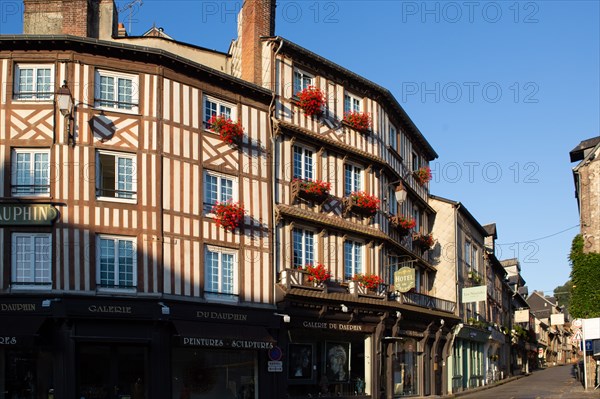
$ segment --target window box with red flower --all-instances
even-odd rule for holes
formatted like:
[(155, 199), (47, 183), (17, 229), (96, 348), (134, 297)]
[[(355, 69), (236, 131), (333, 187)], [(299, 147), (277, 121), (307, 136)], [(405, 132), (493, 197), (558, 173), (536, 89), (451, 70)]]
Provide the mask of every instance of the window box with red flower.
[(319, 116), (323, 113), (323, 108), (325, 104), (325, 96), (323, 92), (319, 89), (313, 86), (310, 86), (295, 94), (298, 97), (297, 104), (304, 111), (305, 115), (310, 117), (314, 115)]
[(292, 198), (298, 197), (310, 201), (321, 203), (325, 201), (329, 196), (329, 192), (331, 188), (331, 183), (319, 180), (293, 178), (291, 186)]
[(410, 217), (406, 217), (402, 215), (397, 215), (395, 216), (390, 216), (389, 220), (392, 226), (397, 229), (401, 236), (407, 236), (411, 229), (412, 229), (417, 225), (414, 219)]
[(374, 295), (381, 296), (386, 294), (386, 288), (383, 279), (377, 275), (373, 274), (366, 273), (364, 274), (355, 274), (352, 279), (349, 283), (348, 288), (350, 294), (357, 295)]
[(414, 177), (418, 184), (422, 186), (423, 186), (427, 183), (432, 179), (432, 176), (431, 171), (429, 167), (422, 167), (417, 170), (412, 173), (414, 173)]
[(371, 118), (369, 114), (365, 112), (352, 111), (350, 112), (345, 112), (342, 122), (350, 127), (363, 133), (368, 133), (371, 129)]
[(379, 208), (380, 200), (376, 196), (370, 195), (362, 191), (359, 192), (353, 192), (348, 196), (343, 198), (344, 214), (346, 216), (348, 212), (353, 212), (360, 215), (368, 217), (374, 216)]
[(413, 236), (413, 244), (424, 251), (429, 250), (433, 246), (434, 242), (433, 236), (430, 234), (424, 234), (418, 233)]
[(305, 270), (308, 275), (307, 277), (307, 281), (315, 286), (322, 286), (325, 282), (329, 280), (332, 274), (325, 268), (325, 266), (319, 263), (315, 266), (311, 265), (306, 265)]
[(221, 140), (229, 144), (239, 144), (243, 135), (243, 128), (240, 121), (234, 122), (229, 118), (223, 115), (213, 115), (209, 120), (207, 124), (207, 128), (215, 132), (220, 136)]
[(245, 212), (244, 208), (240, 204), (230, 201), (225, 202), (217, 202), (212, 209), (217, 226), (221, 227), (227, 231), (232, 231), (239, 227), (243, 221)]

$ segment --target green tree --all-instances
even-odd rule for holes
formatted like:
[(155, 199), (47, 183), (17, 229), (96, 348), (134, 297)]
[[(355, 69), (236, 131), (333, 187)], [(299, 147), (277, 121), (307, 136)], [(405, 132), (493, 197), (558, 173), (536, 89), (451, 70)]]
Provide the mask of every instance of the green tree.
[(577, 235), (573, 241), (570, 256), (570, 260), (572, 268), (571, 273), (572, 289), (572, 293), (569, 310), (571, 314), (574, 318), (589, 318), (600, 317), (600, 254), (595, 253), (583, 254), (583, 246), (584, 242), (581, 235)]
[(557, 299), (558, 305), (567, 309), (569, 308), (569, 306), (572, 294), (572, 286), (573, 284), (570, 278), (564, 285), (558, 286), (553, 290), (554, 297)]

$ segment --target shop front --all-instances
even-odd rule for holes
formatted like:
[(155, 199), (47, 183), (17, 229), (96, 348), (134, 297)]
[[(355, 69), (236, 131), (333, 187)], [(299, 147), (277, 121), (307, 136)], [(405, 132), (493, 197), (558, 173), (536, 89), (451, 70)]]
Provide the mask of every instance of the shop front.
[(463, 325), (458, 331), (454, 340), (452, 351), (451, 364), (452, 386), (452, 393), (457, 392), (485, 385), (486, 380), (486, 370), (485, 347), (488, 342), (490, 335), (489, 331), (466, 325)]

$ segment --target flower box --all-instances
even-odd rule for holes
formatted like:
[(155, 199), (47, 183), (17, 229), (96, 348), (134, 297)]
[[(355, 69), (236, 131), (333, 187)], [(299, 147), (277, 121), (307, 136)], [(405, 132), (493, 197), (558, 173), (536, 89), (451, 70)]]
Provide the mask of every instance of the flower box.
[(368, 133), (371, 129), (371, 119), (369, 113), (364, 112), (351, 111), (353, 112), (345, 112), (342, 122), (356, 130), (357, 130), (363, 133)]
[(353, 192), (342, 200), (344, 209), (344, 213), (346, 216), (348, 212), (352, 212), (360, 215), (368, 217), (372, 217), (376, 213), (379, 208), (380, 200), (376, 197), (368, 194), (364, 192)]
[(291, 182), (291, 192), (293, 198), (297, 197), (300, 198), (318, 203), (324, 202), (329, 196), (329, 192), (331, 187), (330, 183), (317, 180), (305, 179), (296, 179)]
[(310, 86), (295, 94), (298, 98), (297, 104), (304, 111), (305, 115), (310, 117), (314, 115), (318, 116), (323, 113), (323, 107), (325, 104), (325, 96), (323, 92), (319, 89), (313, 86)]
[(413, 245), (417, 246), (419, 248), (424, 251), (428, 250), (433, 246), (434, 242), (433, 238), (431, 234), (422, 234), (418, 233), (420, 234), (415, 234), (413, 237)]
[(220, 138), (225, 142), (229, 144), (239, 144), (243, 135), (243, 128), (240, 122), (235, 123), (229, 118), (223, 115), (213, 115), (208, 122), (208, 128), (219, 134)]
[(401, 236), (405, 236), (409, 234), (410, 230), (411, 230), (417, 225), (414, 219), (409, 217), (405, 217), (402, 215), (396, 215), (389, 218), (391, 225), (398, 231)]
[(332, 274), (326, 269), (324, 265), (320, 264), (315, 265), (317, 266), (310, 265), (306, 265), (305, 270), (307, 274), (307, 281), (312, 284), (316, 286), (322, 286), (325, 282), (329, 280)]
[(244, 218), (245, 211), (243, 207), (237, 203), (230, 201), (225, 202), (218, 202), (213, 206), (212, 211), (214, 213), (217, 226), (221, 227), (227, 231), (232, 231), (241, 225)]
[(387, 296), (387, 288), (383, 283), (382, 279), (375, 275), (361, 275), (357, 274), (352, 278), (354, 279), (348, 282), (348, 291), (351, 295), (360, 296), (369, 296), (380, 297), (382, 298)]
[(422, 186), (423, 186), (427, 183), (432, 179), (432, 176), (431, 171), (429, 167), (422, 167), (417, 170), (413, 172), (414, 177), (418, 184)]

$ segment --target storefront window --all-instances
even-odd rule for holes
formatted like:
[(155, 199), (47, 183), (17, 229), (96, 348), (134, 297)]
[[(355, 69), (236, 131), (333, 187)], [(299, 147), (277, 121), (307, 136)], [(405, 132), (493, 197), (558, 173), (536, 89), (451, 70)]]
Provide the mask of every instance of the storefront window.
[(417, 340), (410, 338), (405, 338), (400, 341), (394, 343), (393, 380), (393, 389), (394, 397), (413, 396), (418, 394), (418, 382), (417, 378), (418, 374), (417, 364)]
[(36, 351), (29, 349), (7, 349), (3, 351), (0, 348), (0, 399), (35, 399), (46, 396), (53, 387), (53, 370), (51, 353), (46, 351)]
[(172, 399), (179, 399), (258, 399), (256, 351), (245, 351), (219, 350), (200, 348), (174, 348), (173, 352), (172, 373)]

